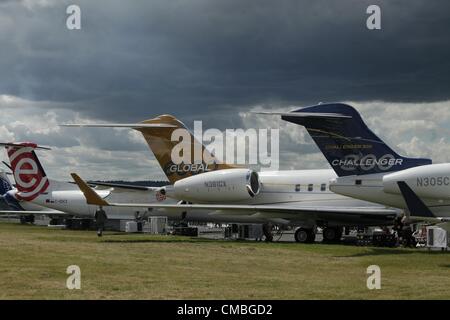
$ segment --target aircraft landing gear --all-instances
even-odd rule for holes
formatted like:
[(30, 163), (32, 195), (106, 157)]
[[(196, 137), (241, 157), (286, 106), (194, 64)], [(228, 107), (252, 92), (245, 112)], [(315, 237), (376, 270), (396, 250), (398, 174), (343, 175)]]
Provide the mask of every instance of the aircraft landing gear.
[(313, 228), (298, 228), (295, 232), (294, 238), (295, 236), (295, 241), (301, 243), (313, 243), (315, 240), (315, 233)]
[(32, 224), (34, 223), (35, 219), (34, 215), (21, 215), (20, 218), (20, 223), (23, 224), (29, 223)]
[(272, 224), (268, 223), (264, 224), (263, 225), (263, 233), (265, 237), (265, 241), (268, 242), (272, 242), (273, 240), (272, 228)]
[(340, 228), (327, 227), (323, 229), (323, 242), (329, 242), (327, 243), (333, 242), (337, 242), (341, 239), (342, 235), (342, 229)]

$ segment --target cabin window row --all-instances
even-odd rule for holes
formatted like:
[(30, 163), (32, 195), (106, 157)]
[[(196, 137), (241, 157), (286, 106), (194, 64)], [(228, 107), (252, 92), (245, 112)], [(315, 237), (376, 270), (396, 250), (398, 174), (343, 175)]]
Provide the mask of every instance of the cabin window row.
[[(314, 191), (314, 185), (312, 184), (308, 184), (307, 187), (307, 191), (312, 192), (310, 191)], [(302, 189), (300, 184), (296, 184), (295, 186), (295, 190), (296, 192), (300, 192)], [(320, 191), (326, 191), (327, 187), (327, 185), (325, 184), (321, 184), (320, 187)]]

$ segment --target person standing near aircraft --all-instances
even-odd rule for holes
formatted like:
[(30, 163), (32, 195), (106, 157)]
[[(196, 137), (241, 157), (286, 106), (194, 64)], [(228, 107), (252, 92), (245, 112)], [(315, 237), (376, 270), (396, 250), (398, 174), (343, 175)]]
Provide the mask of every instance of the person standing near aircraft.
[(102, 206), (100, 206), (95, 215), (95, 220), (97, 228), (97, 234), (100, 238), (102, 236), (104, 228), (105, 228), (105, 224), (107, 220), (107, 216), (105, 211)]

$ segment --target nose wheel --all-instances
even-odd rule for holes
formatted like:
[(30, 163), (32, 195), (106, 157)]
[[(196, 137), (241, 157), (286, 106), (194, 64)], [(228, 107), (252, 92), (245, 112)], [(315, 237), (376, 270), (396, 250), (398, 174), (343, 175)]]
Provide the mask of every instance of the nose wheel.
[(32, 224), (34, 223), (35, 219), (34, 215), (21, 215), (20, 218), (20, 223), (23, 224), (29, 223)]

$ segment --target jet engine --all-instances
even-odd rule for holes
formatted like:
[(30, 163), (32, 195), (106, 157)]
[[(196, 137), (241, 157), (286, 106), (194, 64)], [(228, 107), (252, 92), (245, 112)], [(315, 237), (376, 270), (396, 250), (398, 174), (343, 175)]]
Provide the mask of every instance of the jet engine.
[(397, 182), (402, 181), (406, 182), (411, 189), (420, 197), (432, 199), (450, 199), (450, 164), (447, 163), (443, 164), (439, 164), (427, 165), (411, 168), (383, 176), (383, 188), (385, 193), (401, 194)]
[(180, 200), (199, 203), (230, 202), (235, 202), (247, 200), (253, 198), (259, 194), (261, 186), (259, 177), (256, 172), (248, 169), (223, 169), (194, 175), (178, 181), (172, 186), (165, 189), (167, 196)]

